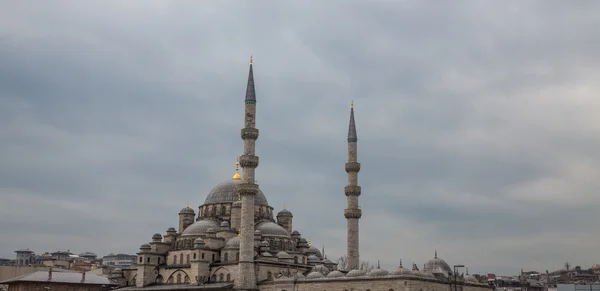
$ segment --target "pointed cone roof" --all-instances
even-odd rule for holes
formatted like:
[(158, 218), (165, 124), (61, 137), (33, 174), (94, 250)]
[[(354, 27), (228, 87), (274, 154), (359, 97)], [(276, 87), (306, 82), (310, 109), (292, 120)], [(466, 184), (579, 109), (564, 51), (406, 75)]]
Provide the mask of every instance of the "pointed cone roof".
[(252, 61), (252, 56), (250, 59), (250, 63), (248, 79), (246, 94), (245, 98), (245, 102), (255, 103), (256, 102), (256, 98), (254, 82), (253, 74)]
[(349, 124), (348, 138), (348, 142), (356, 142), (357, 140), (357, 136), (355, 123), (354, 114), (353, 105), (351, 105), (350, 119)]

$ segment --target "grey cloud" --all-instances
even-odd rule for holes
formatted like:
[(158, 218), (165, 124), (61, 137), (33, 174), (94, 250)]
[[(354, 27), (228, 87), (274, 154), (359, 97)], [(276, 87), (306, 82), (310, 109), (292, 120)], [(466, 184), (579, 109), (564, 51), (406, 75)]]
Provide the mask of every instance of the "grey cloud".
[(462, 2), (450, 4), (424, 1), (345, 1), (278, 3), (258, 1), (246, 6), (237, 2), (193, 3), (79, 2), (61, 1), (51, 4), (4, 3), (0, 19), (0, 191), (3, 198), (0, 231), (14, 234), (0, 239), (0, 256), (12, 257), (12, 250), (28, 246), (39, 252), (61, 248), (101, 253), (134, 251), (153, 234), (176, 224), (178, 212), (188, 201), (199, 206), (211, 187), (233, 175), (233, 161), (242, 151), (240, 136), (248, 54), (254, 54), (258, 99), (258, 154), (262, 160), (256, 176), (271, 205), (278, 209), (285, 203), (295, 216), (294, 227), (318, 245), (324, 245), (331, 259), (344, 253), (344, 232), (346, 135), (349, 101), (355, 99), (360, 152), (363, 218), (361, 222), (361, 255), (371, 261), (380, 259), (386, 268), (395, 267), (398, 258), (423, 264), (437, 248), (446, 260), (468, 264), (472, 272), (517, 272), (521, 267), (543, 269), (570, 260), (584, 266), (594, 263), (587, 254), (592, 248), (585, 238), (591, 235), (597, 185), (593, 180), (599, 169), (596, 106), (599, 38), (592, 31), (598, 24), (598, 5), (591, 1), (568, 5), (558, 2)]

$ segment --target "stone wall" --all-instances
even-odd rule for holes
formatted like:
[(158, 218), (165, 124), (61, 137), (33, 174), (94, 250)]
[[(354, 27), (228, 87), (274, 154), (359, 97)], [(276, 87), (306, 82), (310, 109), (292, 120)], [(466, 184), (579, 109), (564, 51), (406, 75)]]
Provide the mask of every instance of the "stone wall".
[[(326, 279), (289, 281), (279, 281), (263, 283), (258, 286), (260, 291), (356, 291), (453, 291), (454, 285), (433, 280), (424, 279), (420, 280), (396, 277), (387, 277), (385, 278), (346, 278)], [(493, 287), (481, 284), (468, 284), (458, 287), (465, 291), (492, 291)]]

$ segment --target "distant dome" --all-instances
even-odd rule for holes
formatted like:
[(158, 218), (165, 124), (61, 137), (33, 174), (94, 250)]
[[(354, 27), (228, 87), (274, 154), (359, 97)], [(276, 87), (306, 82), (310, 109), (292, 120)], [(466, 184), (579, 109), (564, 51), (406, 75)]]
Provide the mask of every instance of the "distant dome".
[(176, 232), (176, 229), (173, 227), (169, 227), (167, 230), (167, 232)]
[(162, 239), (162, 235), (158, 233), (155, 233), (152, 237), (152, 239), (158, 239), (158, 240)]
[(270, 253), (265, 251), (266, 252), (261, 253), (261, 256), (266, 257), (273, 257)]
[(151, 249), (151, 246), (148, 244), (144, 244), (140, 246), (140, 249), (143, 250)]
[(321, 272), (316, 271), (309, 273), (306, 277), (306, 279), (312, 279), (325, 278), (325, 274), (324, 276)]
[[(243, 181), (235, 179), (223, 182), (215, 186), (208, 194), (204, 204), (234, 203), (234, 202), (238, 201), (238, 194), (235, 187)], [(259, 189), (257, 194), (255, 197), (255, 205), (264, 205), (268, 206), (268, 202), (263, 192)]]
[(229, 227), (230, 225), (228, 221), (224, 221), (220, 223), (220, 227), (222, 228), (225, 227)]
[(262, 241), (261, 244), (262, 247), (269, 247), (270, 246), (269, 242), (265, 240), (266, 241)]
[(279, 212), (278, 211), (277, 217), (293, 217), (292, 213), (284, 207), (284, 209)]
[(325, 275), (329, 273), (330, 271), (327, 267), (322, 264), (315, 265), (312, 269), (313, 272), (317, 271)]
[(320, 250), (314, 246), (312, 244), (309, 248), (308, 252), (309, 254), (313, 254), (321, 260), (323, 259), (323, 256)]
[(393, 275), (414, 275), (414, 272), (408, 269), (401, 266), (398, 269), (394, 270), (389, 274)]
[(241, 241), (240, 237), (238, 236), (237, 236), (230, 238), (226, 243), (223, 249), (239, 249)]
[(194, 210), (193, 209), (189, 207), (189, 205), (187, 206), (180, 211), (179, 214), (195, 214)]
[(474, 283), (478, 283), (478, 280), (472, 275), (467, 275), (464, 277), (465, 281)]
[(343, 277), (344, 275), (343, 273), (337, 270), (335, 270), (331, 272), (325, 277), (330, 278), (336, 278)]
[(349, 271), (346, 275), (346, 277), (358, 277), (365, 276), (365, 271), (361, 270), (354, 269), (356, 270), (354, 270)]
[(326, 258), (322, 260), (321, 263), (326, 264), (332, 264), (334, 263), (330, 260)]
[(182, 232), (181, 236), (196, 236), (206, 234), (209, 229), (216, 229), (220, 228), (218, 222), (211, 220), (199, 220), (201, 221), (197, 221), (189, 226)]
[(320, 259), (317, 256), (313, 255), (309, 255), (307, 259), (307, 262), (310, 264), (316, 264), (320, 263)]
[(437, 257), (437, 253), (436, 251), (434, 258), (425, 263), (423, 270), (424, 272), (435, 273), (440, 273), (446, 275), (448, 275), (448, 273), (452, 273), (452, 270), (448, 264), (443, 260)]
[(379, 277), (388, 275), (389, 273), (388, 271), (383, 269), (377, 268), (375, 269), (371, 269), (373, 270), (369, 271), (367, 275), (370, 277)]
[(290, 235), (285, 228), (273, 222), (267, 221), (269, 222), (263, 222), (258, 224), (256, 227), (264, 237), (269, 237), (290, 238)]

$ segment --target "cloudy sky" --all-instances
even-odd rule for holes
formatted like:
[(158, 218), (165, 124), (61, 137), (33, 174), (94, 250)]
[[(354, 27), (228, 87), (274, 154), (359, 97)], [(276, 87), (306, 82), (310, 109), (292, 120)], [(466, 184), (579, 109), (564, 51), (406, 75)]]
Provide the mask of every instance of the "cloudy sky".
[(466, 264), (472, 272), (514, 273), (521, 269), (552, 270), (561, 268), (565, 260), (586, 268), (600, 261), (597, 255), (600, 159), (600, 118), (598, 114), (600, 86), (600, 3), (596, 1), (411, 1), (327, 1), (1, 1), (0, 9), (0, 257), (13, 258), (15, 249), (29, 248), (38, 252), (59, 250), (133, 253), (154, 234), (177, 224), (177, 212), (189, 202), (197, 208), (213, 186), (232, 177), (236, 157), (242, 153), (243, 104), (250, 55), (254, 55), (259, 130), (257, 180), (272, 206), (279, 211), (285, 203), (294, 214), (294, 227), (334, 259), (345, 253), (345, 183), (346, 140), (350, 100), (354, 100), (359, 141), (360, 181), (362, 187), (361, 258), (394, 269), (400, 260), (421, 265), (436, 251), (451, 264)]

